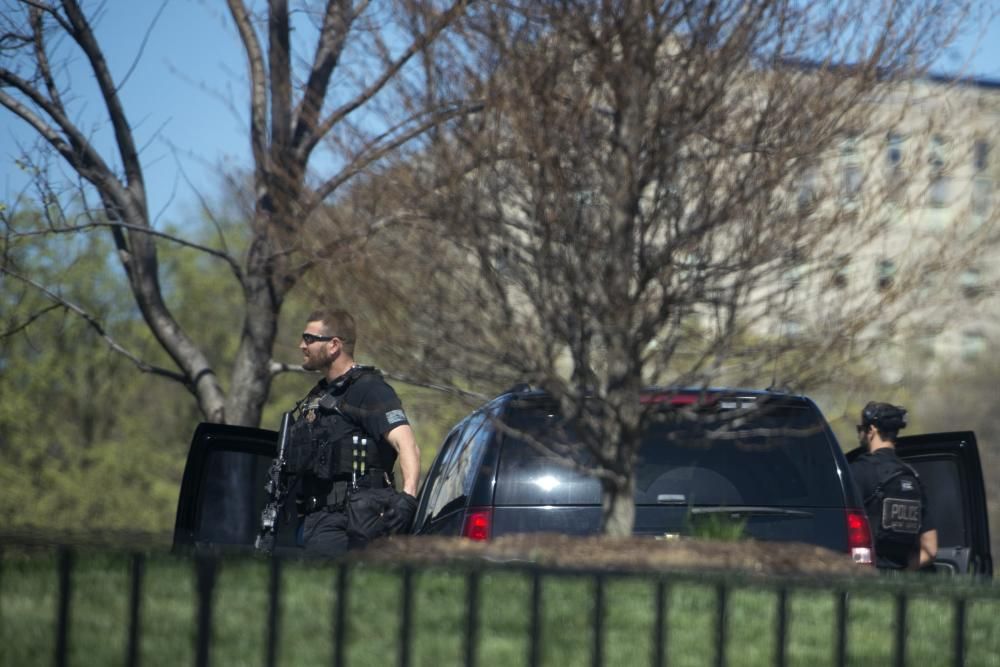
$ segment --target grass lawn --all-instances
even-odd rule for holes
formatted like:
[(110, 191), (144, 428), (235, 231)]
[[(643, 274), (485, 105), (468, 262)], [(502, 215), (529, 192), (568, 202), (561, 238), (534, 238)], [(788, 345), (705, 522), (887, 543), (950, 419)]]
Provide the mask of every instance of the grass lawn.
[[(655, 636), (663, 636), (666, 662), (673, 667), (691, 667), (716, 664), (720, 583), (726, 581), (725, 657), (729, 665), (773, 665), (777, 657), (778, 581), (667, 574), (657, 576), (605, 576), (602, 651), (605, 665), (653, 665)], [(359, 565), (348, 568), (344, 619), (346, 634), (343, 646), (337, 647), (338, 567), (291, 560), (282, 564), (278, 665), (334, 664), (334, 651), (341, 649), (347, 665), (399, 665), (404, 580), (400, 571)], [(893, 664), (897, 591), (908, 592), (906, 648), (908, 664), (949, 665), (954, 652), (955, 595), (966, 597), (966, 666), (1000, 666), (1000, 590), (991, 583), (941, 579), (878, 580), (836, 580), (848, 589), (847, 662), (851, 666)], [(532, 620), (533, 579), (526, 570), (494, 567), (483, 570), (478, 586), (476, 659), (479, 665), (529, 665), (533, 627), (537, 633), (539, 666), (591, 665), (594, 645), (595, 579), (577, 574), (546, 573), (540, 577), (538, 626)], [(74, 557), (68, 655), (69, 665), (120, 665), (125, 663), (131, 584), (129, 555), (80, 550)], [(52, 665), (54, 660), (59, 585), (55, 553), (36, 552), (29, 555), (7, 554), (0, 563), (0, 665)], [(197, 630), (197, 580), (191, 559), (152, 554), (146, 561), (141, 608), (140, 665), (194, 665)], [(217, 570), (210, 658), (213, 665), (264, 665), (267, 644), (269, 563), (254, 559), (224, 559)], [(467, 573), (439, 568), (413, 570), (409, 664), (418, 667), (465, 664), (467, 618)], [(821, 581), (787, 582), (787, 665), (836, 665), (837, 593)], [(665, 581), (664, 624), (657, 633), (657, 588)]]

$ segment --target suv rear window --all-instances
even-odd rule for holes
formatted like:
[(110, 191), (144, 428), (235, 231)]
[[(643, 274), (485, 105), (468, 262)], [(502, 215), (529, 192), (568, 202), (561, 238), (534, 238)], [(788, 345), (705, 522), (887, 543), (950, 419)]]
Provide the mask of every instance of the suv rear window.
[[(782, 405), (751, 412), (734, 420), (735, 412), (725, 411), (700, 416), (698, 421), (680, 418), (676, 412), (667, 412), (654, 421), (645, 434), (637, 463), (636, 504), (652, 504), (802, 507), (843, 507), (845, 502), (827, 425), (817, 410), (809, 405)], [(508, 434), (504, 439), (498, 471), (495, 501), (496, 505), (587, 505), (600, 503), (600, 481), (578, 472), (556, 457), (541, 451), (523, 438)], [(541, 407), (521, 408), (509, 412), (507, 426), (541, 443), (562, 441), (571, 445), (575, 464), (587, 465), (589, 455), (576, 445), (572, 427)]]

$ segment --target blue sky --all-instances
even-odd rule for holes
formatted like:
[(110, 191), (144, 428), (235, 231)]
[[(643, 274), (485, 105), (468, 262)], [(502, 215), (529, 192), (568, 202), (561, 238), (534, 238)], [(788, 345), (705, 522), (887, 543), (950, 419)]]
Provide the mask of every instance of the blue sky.
[[(209, 195), (218, 190), (220, 169), (230, 165), (246, 166), (249, 161), (245, 84), (245, 59), (224, 3), (207, 0), (170, 0), (164, 4), (150, 0), (107, 0), (96, 31), (113, 74), (120, 80), (142, 53), (120, 92), (142, 154), (151, 213), (177, 222), (197, 209), (197, 201), (183, 175)], [(25, 185), (25, 175), (14, 164), (18, 144), (30, 147), (35, 137), (27, 125), (4, 110), (0, 112), (0, 201), (9, 201)], [(93, 141), (105, 151), (111, 146), (111, 132), (101, 111), (91, 74), (77, 61), (67, 72), (79, 97), (71, 108), (94, 129)], [(147, 29), (159, 12), (159, 17), (146, 39)]]
[[(161, 221), (181, 222), (197, 213), (197, 197), (185, 178), (209, 197), (219, 191), (219, 174), (233, 167), (249, 167), (244, 56), (224, 3), (209, 0), (169, 0), (164, 4), (150, 0), (106, 0), (97, 32), (113, 73), (120, 79), (141, 53), (139, 60), (120, 91), (142, 153), (151, 213)], [(955, 73), (1000, 80), (1000, 20), (974, 25), (938, 63), (936, 73)], [(10, 201), (26, 184), (26, 175), (14, 165), (19, 145), (30, 147), (35, 137), (25, 124), (5, 111), (0, 111), (0, 201)], [(91, 77), (79, 63), (68, 70), (78, 97), (74, 106), (77, 117), (86, 120), (94, 132), (94, 141), (105, 150), (111, 146), (110, 130), (102, 119)], [(158, 15), (147, 41), (146, 30)]]

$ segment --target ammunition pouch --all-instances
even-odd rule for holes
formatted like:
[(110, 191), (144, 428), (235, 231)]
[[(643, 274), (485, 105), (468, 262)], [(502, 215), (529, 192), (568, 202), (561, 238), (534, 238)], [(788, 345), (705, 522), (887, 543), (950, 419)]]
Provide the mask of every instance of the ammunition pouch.
[(342, 427), (349, 426), (345, 420), (327, 417), (324, 421), (334, 423), (306, 426), (294, 432), (288, 449), (288, 470), (294, 474), (305, 473), (324, 481), (331, 481), (344, 474), (349, 474), (352, 468), (351, 460), (353, 437), (361, 434), (359, 431)]

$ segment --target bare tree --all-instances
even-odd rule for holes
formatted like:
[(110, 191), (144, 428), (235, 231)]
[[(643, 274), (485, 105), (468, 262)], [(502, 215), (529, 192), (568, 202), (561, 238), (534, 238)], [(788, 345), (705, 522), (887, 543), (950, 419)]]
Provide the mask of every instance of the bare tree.
[[(676, 2), (533, 1), (481, 9), (470, 32), (467, 52), (481, 58), (463, 73), (470, 95), (484, 100), (484, 112), (449, 123), (415, 172), (420, 191), (435, 193), (425, 215), (435, 231), (409, 243), (434, 265), (420, 277), (412, 318), (410, 349), (434, 350), (428, 360), (437, 373), (477, 384), (523, 379), (550, 392), (576, 426), (603, 487), (603, 530), (612, 535), (630, 534), (634, 519), (634, 466), (642, 433), (652, 415), (639, 396), (648, 383), (698, 387), (772, 379), (780, 384), (802, 386), (833, 349), (856, 353), (875, 303), (826, 295), (816, 337), (780, 331), (799, 307), (792, 295), (803, 281), (835, 281), (843, 253), (863, 247), (880, 231), (870, 217), (877, 204), (846, 204), (840, 177), (825, 167), (857, 136), (882, 137), (893, 122), (880, 103), (903, 80), (918, 74), (953, 35), (967, 8), (951, 2), (794, 2), (783, 0)], [(887, 316), (898, 294), (889, 290), (878, 298), (878, 311)]]
[[(45, 233), (72, 233), (103, 226), (111, 234), (137, 306), (146, 324), (174, 366), (163, 368), (147, 362), (115, 342), (99, 320), (87, 320), (140, 368), (184, 383), (209, 421), (257, 425), (274, 375), (285, 368), (270, 359), (283, 302), (298, 280), (317, 261), (329, 259), (387, 221), (355, 218), (326, 246), (303, 240), (309, 231), (330, 223), (326, 215), (346, 184), (464, 109), (462, 103), (435, 95), (433, 57), (465, 10), (466, 0), (304, 1), (294, 14), (288, 0), (269, 0), (259, 14), (252, 3), (230, 0), (227, 5), (247, 59), (253, 199), (248, 215), (245, 249), (230, 249), (222, 238), (210, 248), (156, 230), (147, 203), (142, 154), (119, 93), (127, 72), (112, 72), (93, 31), (94, 14), (76, 1), (5, 0), (0, 21), (0, 105), (12, 116), (28, 124), (80, 181), (73, 195), (85, 210), (78, 216), (63, 214), (65, 186), (46, 178), (48, 171), (37, 167), (43, 196), (40, 206), (50, 218)], [(163, 297), (157, 243), (177, 242), (227, 262), (242, 292), (246, 308), (227, 392), (205, 350), (183, 328)], [(79, 81), (69, 81), (59, 60), (70, 52), (82, 57), (93, 76), (115, 142), (112, 151), (103, 153), (77, 118)], [(16, 215), (3, 215), (5, 252), (0, 272), (42, 290), (63, 306), (88, 318), (76, 305), (59, 299), (57, 286), (37, 284), (6, 250), (30, 234), (15, 224)], [(317, 174), (310, 167), (321, 148), (333, 156), (334, 172)], [(316, 41), (311, 45), (293, 42), (293, 36)]]

